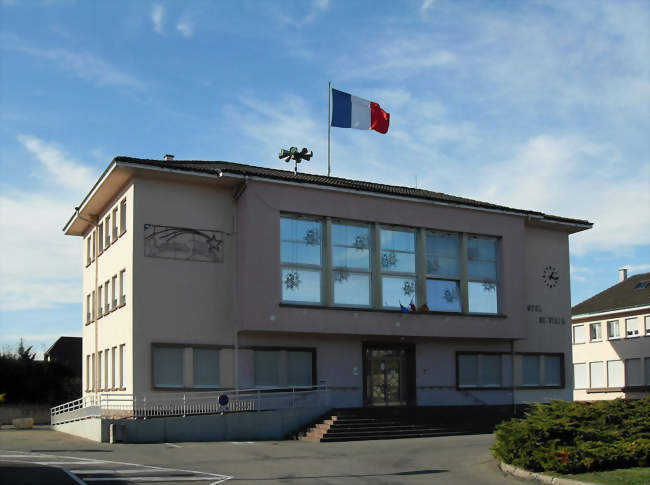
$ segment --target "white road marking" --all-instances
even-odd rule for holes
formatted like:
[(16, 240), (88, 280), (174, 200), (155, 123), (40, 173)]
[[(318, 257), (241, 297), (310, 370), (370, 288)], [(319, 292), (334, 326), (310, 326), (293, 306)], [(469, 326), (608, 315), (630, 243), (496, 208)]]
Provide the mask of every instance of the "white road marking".
[[(91, 482), (114, 481), (118, 480), (132, 482), (173, 482), (210, 481), (210, 485), (218, 485), (234, 478), (230, 476), (191, 470), (167, 468), (132, 463), (92, 459), (79, 457), (33, 453), (27, 454), (19, 452), (13, 453), (7, 450), (0, 450), (0, 461), (12, 461), (45, 465), (52, 465), (60, 468), (70, 475), (80, 484)], [(106, 465), (122, 466), (122, 469), (86, 469), (68, 470), (61, 465), (70, 465), (70, 464), (79, 466)], [(113, 475), (106, 477), (92, 477), (80, 478), (75, 474), (84, 475), (100, 474)], [(148, 476), (127, 476), (132, 474), (152, 474)], [(131, 470), (126, 467), (137, 467)]]
[(172, 443), (164, 443), (165, 445), (170, 446), (176, 448), (182, 448), (182, 446)]
[[(179, 476), (148, 476), (146, 477), (120, 477), (120, 480), (126, 480), (129, 482), (175, 482), (198, 481), (212, 481), (213, 484), (223, 483), (226, 479), (214, 482), (214, 477)], [(114, 477), (88, 478), (83, 478), (83, 480), (87, 482), (96, 481), (116, 481), (118, 478)]]

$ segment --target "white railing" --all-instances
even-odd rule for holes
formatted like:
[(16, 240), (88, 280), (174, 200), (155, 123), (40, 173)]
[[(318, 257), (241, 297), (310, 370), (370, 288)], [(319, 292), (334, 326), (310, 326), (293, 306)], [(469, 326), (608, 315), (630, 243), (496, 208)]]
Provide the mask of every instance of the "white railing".
[[(237, 389), (207, 392), (163, 393), (137, 395), (131, 394), (101, 394), (89, 396), (51, 408), (51, 424), (59, 424), (94, 417), (100, 417), (108, 419), (126, 419), (207, 414), (212, 414), (229, 412), (260, 411), (306, 407), (329, 406), (329, 391), (326, 385), (262, 389)], [(227, 396), (227, 403), (224, 404), (223, 396)]]

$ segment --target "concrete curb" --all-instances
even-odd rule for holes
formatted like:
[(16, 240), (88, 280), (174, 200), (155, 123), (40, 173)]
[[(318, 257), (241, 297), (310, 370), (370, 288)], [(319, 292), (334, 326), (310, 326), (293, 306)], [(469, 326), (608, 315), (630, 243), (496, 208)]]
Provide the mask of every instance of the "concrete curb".
[(531, 472), (500, 461), (499, 463), (499, 467), (503, 472), (522, 479), (541, 483), (557, 485), (598, 485), (591, 482), (584, 482), (558, 477), (554, 477), (540, 473)]

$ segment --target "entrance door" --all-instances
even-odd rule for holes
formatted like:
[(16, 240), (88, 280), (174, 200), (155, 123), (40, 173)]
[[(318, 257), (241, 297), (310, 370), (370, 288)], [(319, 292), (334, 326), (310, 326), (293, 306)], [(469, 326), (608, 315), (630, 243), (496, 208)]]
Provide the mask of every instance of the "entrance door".
[(406, 346), (393, 346), (366, 344), (364, 351), (365, 396), (366, 406), (394, 406), (407, 405), (410, 381), (409, 350)]

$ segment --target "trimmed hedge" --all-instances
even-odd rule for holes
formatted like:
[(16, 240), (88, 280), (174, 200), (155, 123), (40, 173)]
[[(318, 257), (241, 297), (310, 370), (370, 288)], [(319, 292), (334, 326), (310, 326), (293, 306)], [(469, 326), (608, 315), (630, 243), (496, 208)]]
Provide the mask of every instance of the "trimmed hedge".
[(630, 400), (620, 399), (590, 403), (576, 403), (561, 401), (553, 401), (549, 404), (534, 404), (524, 419), (513, 419), (496, 426), (496, 443), (492, 448), (493, 456), (502, 461), (532, 471), (551, 471), (561, 473), (580, 473), (591, 471), (650, 466), (650, 397), (640, 400)]

